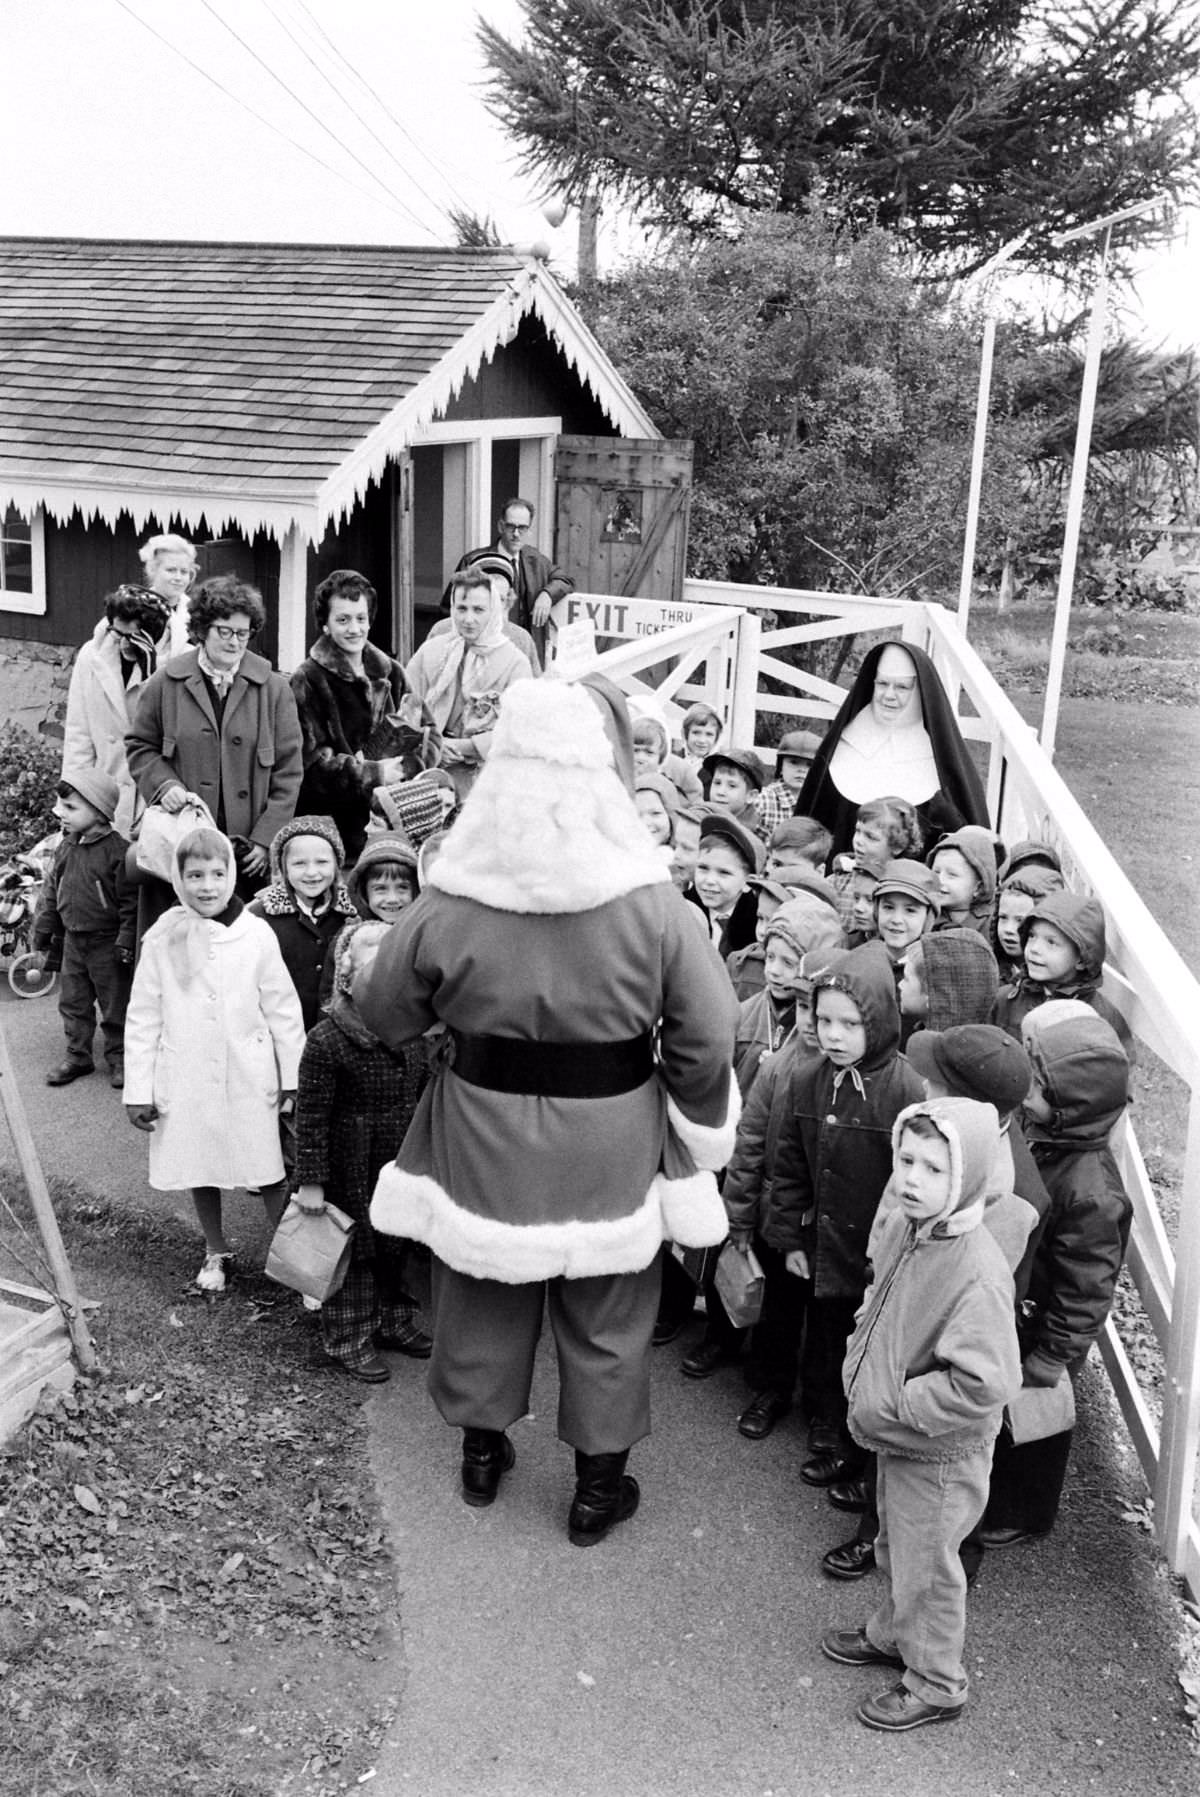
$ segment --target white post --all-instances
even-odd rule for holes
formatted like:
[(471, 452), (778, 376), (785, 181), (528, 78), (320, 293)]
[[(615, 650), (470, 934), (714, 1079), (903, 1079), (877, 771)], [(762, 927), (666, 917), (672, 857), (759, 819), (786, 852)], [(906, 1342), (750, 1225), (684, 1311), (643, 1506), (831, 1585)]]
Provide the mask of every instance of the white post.
[(289, 528), (281, 544), (278, 611), (278, 643), (277, 664), (280, 672), (290, 672), (300, 666), (307, 652), (308, 630), (307, 603), (307, 561), (308, 541), (294, 523)]
[(1040, 739), (1045, 754), (1053, 759), (1079, 539), (1086, 484), (1091, 433), (1106, 319), (1108, 286), (1107, 259), (1112, 227), (1108, 226), (1103, 239), (1089, 325), (1062, 554)]
[(1194, 1092), (1191, 1099), (1178, 1239), (1175, 1246), (1175, 1273), (1172, 1292), (1170, 1337), (1167, 1343), (1159, 1458), (1154, 1496), (1156, 1534), (1172, 1571), (1182, 1574), (1186, 1561), (1200, 1433), (1200, 1206), (1195, 1201), (1200, 1195), (1200, 1092)]
[(987, 429), (996, 326), (995, 313), (989, 308), (986, 315), (982, 342), (973, 449), (957, 616), (963, 635), (967, 635), (974, 567)]
[(761, 635), (761, 620), (756, 614), (744, 610), (737, 619), (733, 639), (732, 679), (728, 737), (731, 744), (748, 747), (754, 744), (757, 713), (757, 682)]

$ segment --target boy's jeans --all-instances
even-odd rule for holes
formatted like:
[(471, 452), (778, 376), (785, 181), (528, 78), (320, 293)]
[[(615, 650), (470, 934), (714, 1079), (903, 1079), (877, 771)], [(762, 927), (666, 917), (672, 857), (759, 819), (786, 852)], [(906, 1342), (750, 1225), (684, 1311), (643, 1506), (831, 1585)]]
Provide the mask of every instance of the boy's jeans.
[(905, 1660), (904, 1685), (924, 1702), (941, 1707), (958, 1707), (966, 1700), (967, 1678), (963, 1657), (966, 1581), (958, 1547), (982, 1515), (987, 1500), (992, 1452), (991, 1442), (976, 1452), (949, 1462), (927, 1462), (884, 1453), (878, 1455), (878, 1504), (880, 1524), (875, 1546), (877, 1564), (891, 1587), (866, 1625), (866, 1635), (875, 1646)]
[(97, 1006), (100, 1012), (105, 1057), (110, 1066), (122, 1062), (124, 1045), (124, 1026), (131, 979), (130, 972), (115, 959), (116, 933), (101, 931), (78, 932), (67, 930), (64, 939), (58, 1010), (63, 1022), (69, 1062), (92, 1065)]

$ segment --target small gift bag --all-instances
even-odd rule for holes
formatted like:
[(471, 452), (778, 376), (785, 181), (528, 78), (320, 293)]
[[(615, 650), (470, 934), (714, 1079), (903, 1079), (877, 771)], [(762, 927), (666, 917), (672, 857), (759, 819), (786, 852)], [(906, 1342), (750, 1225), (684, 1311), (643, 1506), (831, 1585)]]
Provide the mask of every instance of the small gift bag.
[(1064, 1372), (1053, 1386), (1022, 1386), (1008, 1406), (1007, 1418), (1013, 1441), (1016, 1445), (1047, 1439), (1072, 1429), (1075, 1422), (1074, 1390), (1069, 1376)]
[(736, 1328), (750, 1328), (759, 1322), (762, 1309), (764, 1286), (763, 1270), (752, 1249), (741, 1251), (730, 1242), (723, 1247), (717, 1262), (714, 1284), (731, 1324)]
[(354, 1219), (328, 1202), (321, 1213), (308, 1213), (292, 1199), (281, 1218), (269, 1249), (265, 1270), (268, 1277), (321, 1303), (334, 1295), (344, 1280), (349, 1265)]

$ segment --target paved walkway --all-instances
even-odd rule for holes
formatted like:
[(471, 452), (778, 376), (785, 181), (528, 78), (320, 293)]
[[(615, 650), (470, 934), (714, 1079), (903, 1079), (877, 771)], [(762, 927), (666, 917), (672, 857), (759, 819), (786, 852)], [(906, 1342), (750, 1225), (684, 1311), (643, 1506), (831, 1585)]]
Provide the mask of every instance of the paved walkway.
[[(763, 1444), (744, 1442), (734, 1425), (745, 1391), (733, 1369), (699, 1385), (679, 1376), (686, 1337), (656, 1356), (655, 1433), (633, 1456), (644, 1494), (640, 1514), (594, 1549), (572, 1549), (563, 1530), (571, 1483), (570, 1454), (555, 1440), (553, 1366), (542, 1352), (532, 1416), (513, 1430), (519, 1460), (494, 1508), (472, 1511), (456, 1495), (457, 1438), (432, 1411), (421, 1365), (396, 1360), (394, 1383), (368, 1400), (375, 1470), (398, 1564), (405, 1669), (399, 1720), (365, 1789), (377, 1797), (857, 1797), (1024, 1797), (1167, 1797), (1200, 1789), (1174, 1674), (1175, 1614), (1150, 1541), (1119, 1514), (1146, 1491), (1100, 1372), (1085, 1387), (1075, 1463), (1058, 1529), (1046, 1544), (989, 1556), (970, 1607), (971, 1706), (963, 1722), (897, 1739), (869, 1734), (852, 1719), (853, 1703), (888, 1675), (833, 1666), (818, 1653), (821, 1630), (862, 1618), (875, 1582), (836, 1587), (818, 1573), (818, 1553), (850, 1533), (845, 1520), (798, 1479), (803, 1427), (793, 1415)], [(0, 1009), (46, 1169), (111, 1196), (190, 1213), (187, 1198), (164, 1199), (146, 1189), (117, 1097), (98, 1076), (56, 1093), (41, 1084), (61, 1045), (54, 1003), (13, 1001), (3, 994)]]

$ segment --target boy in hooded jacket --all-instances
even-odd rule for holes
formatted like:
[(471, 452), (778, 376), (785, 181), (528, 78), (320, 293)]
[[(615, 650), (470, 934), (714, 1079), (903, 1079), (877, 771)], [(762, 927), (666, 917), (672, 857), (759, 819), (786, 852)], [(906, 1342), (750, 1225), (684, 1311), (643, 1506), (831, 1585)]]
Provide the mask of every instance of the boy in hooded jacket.
[[(1032, 1261), (1020, 1326), (1023, 1385), (1050, 1389), (1076, 1379), (1107, 1318), (1128, 1243), (1133, 1211), (1108, 1140), (1129, 1099), (1129, 1063), (1115, 1031), (1083, 1001), (1061, 1000), (1043, 1004), (1025, 1018), (1022, 1037), (1035, 1074), (1024, 1108), (1024, 1131), (1051, 1200)], [(1047, 1533), (1055, 1523), (1070, 1451), (1072, 1430), (1069, 1426), (1017, 1445), (1007, 1427), (999, 1440), (982, 1540), (989, 1547), (1013, 1546)]]
[(789, 1271), (812, 1280), (801, 1377), (809, 1410), (810, 1457), (800, 1469), (805, 1483), (824, 1488), (855, 1478), (863, 1458), (847, 1432), (841, 1372), (845, 1349), (869, 1277), (868, 1240), (876, 1209), (892, 1169), (891, 1130), (900, 1111), (923, 1096), (920, 1079), (899, 1054), (899, 1020), (891, 962), (882, 943), (875, 941), (828, 959), (813, 981), (814, 1017), (821, 1058), (796, 1060), (789, 1085), (787, 1115), (778, 1145), (770, 1215), (763, 1227), (764, 1240), (784, 1258)]
[(985, 1508), (992, 1449), (1004, 1406), (1020, 1387), (1021, 1372), (1013, 1313), (1013, 1283), (1002, 1253), (982, 1222), (999, 1133), (995, 1109), (967, 1098), (943, 1098), (911, 1106), (899, 1115), (893, 1130), (897, 1203), (882, 1214), (871, 1245), (876, 1277), (862, 1308), (845, 1358), (844, 1379), (853, 1437), (878, 1456), (879, 1531), (875, 1555), (890, 1587), (863, 1627), (828, 1631), (821, 1643), (827, 1657), (851, 1665), (884, 1664), (903, 1672), (900, 1681), (857, 1706), (856, 1716), (867, 1727), (893, 1733), (959, 1718), (966, 1703), (967, 1677), (963, 1657), (966, 1579), (958, 1547)]
[(1078, 999), (1085, 1003), (1114, 1028), (1132, 1065), (1132, 1042), (1126, 1021), (1100, 990), (1106, 953), (1104, 912), (1098, 900), (1063, 889), (1047, 895), (1018, 926), (1024, 961), (1024, 971), (1012, 982), (1000, 989), (992, 1020), (1020, 1040), (1024, 1018), (1037, 1006), (1052, 999)]

